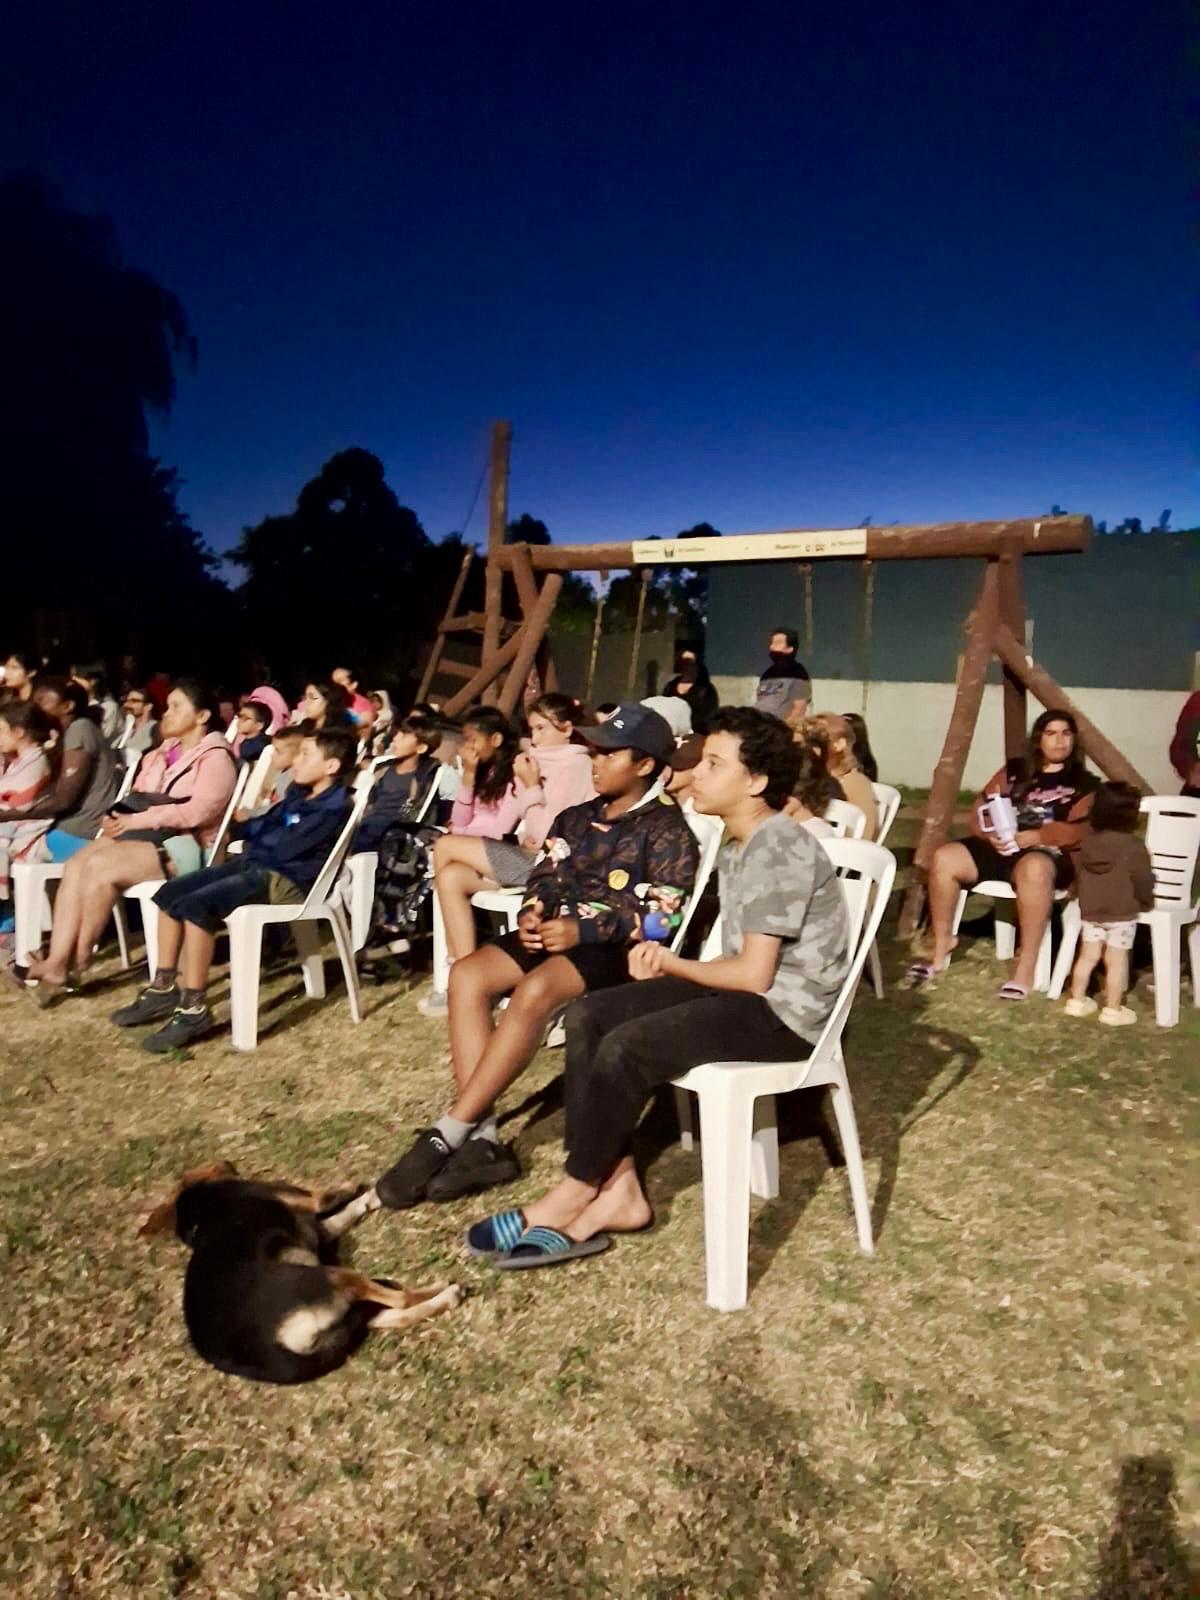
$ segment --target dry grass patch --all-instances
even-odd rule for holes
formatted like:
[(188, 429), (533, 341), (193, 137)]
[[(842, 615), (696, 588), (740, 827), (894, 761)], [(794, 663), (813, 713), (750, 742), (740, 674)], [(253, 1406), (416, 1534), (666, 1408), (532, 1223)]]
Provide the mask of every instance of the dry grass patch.
[[(378, 1338), (344, 1372), (305, 1389), (276, 1391), (220, 1376), (192, 1356), (178, 1310), (184, 1255), (170, 1240), (148, 1248), (134, 1238), (137, 1216), (184, 1167), (220, 1154), (247, 1171), (348, 1183), (372, 1176), (445, 1099), (446, 1035), (399, 989), (368, 991), (369, 1018), (352, 1030), (341, 997), (311, 1006), (288, 977), (272, 983), (260, 1051), (240, 1056), (220, 1037), (179, 1062), (149, 1059), (104, 1020), (131, 985), (106, 967), (110, 987), (42, 1014), (15, 993), (0, 999), (4, 1156), (0, 1202), (0, 1589), (26, 1598), (173, 1595), (261, 1600), (393, 1596), (847, 1597), (900, 1600), (1043, 1596), (1072, 1600), (1162, 1600), (1187, 1592), (1175, 1503), (1183, 1470), (1184, 1172), (1195, 1012), (1172, 1034), (1158, 1030), (1143, 996), (1138, 1028), (1116, 1033), (1067, 1021), (1043, 1000), (999, 1008), (991, 947), (976, 945), (931, 996), (860, 997), (847, 1049), (880, 1235), (873, 1261), (856, 1253), (843, 1174), (831, 1165), (817, 1106), (796, 1104), (779, 1201), (754, 1208), (749, 1309), (724, 1318), (704, 1308), (699, 1162), (672, 1143), (665, 1107), (643, 1130), (656, 1229), (581, 1267), (513, 1277), (461, 1260), (457, 1240), (477, 1203), (374, 1218), (350, 1242), (358, 1263), (411, 1284), (451, 1274), (472, 1290), (463, 1309), (404, 1338)], [(510, 1103), (521, 1108), (509, 1124), (529, 1173), (504, 1202), (536, 1193), (557, 1171), (562, 1118), (552, 1084), (562, 1058), (544, 1051)]]

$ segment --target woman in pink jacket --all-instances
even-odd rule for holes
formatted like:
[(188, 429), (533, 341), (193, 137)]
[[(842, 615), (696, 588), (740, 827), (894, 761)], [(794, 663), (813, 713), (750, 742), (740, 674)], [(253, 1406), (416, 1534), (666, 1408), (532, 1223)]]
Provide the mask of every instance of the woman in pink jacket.
[[(553, 822), (561, 811), (594, 797), (590, 754), (585, 745), (573, 742), (574, 731), (585, 715), (579, 702), (562, 694), (543, 694), (528, 709), (531, 751), (517, 753), (511, 730), (499, 713), (487, 707), (468, 713), (464, 726), (462, 750), (463, 777), (451, 814), (450, 833), (440, 837), (434, 849), (435, 885), (445, 927), (450, 960), (472, 953), (476, 944), (471, 896), (482, 889), (523, 886)], [(444, 997), (433, 992), (419, 1003), (425, 1014), (441, 1014), (445, 1009)], [(521, 827), (521, 842), (511, 836)]]
[(30, 964), (28, 977), (37, 980), (39, 1003), (50, 1003), (67, 985), (69, 973), (82, 973), (122, 891), (140, 881), (170, 877), (200, 868), (218, 830), (233, 789), (237, 770), (236, 758), (218, 727), (219, 715), (215, 698), (193, 679), (178, 679), (170, 692), (160, 726), (163, 743), (143, 758), (132, 793), (142, 798), (136, 809), (111, 812), (101, 824), (100, 836), (68, 860), (55, 902), (49, 955)]

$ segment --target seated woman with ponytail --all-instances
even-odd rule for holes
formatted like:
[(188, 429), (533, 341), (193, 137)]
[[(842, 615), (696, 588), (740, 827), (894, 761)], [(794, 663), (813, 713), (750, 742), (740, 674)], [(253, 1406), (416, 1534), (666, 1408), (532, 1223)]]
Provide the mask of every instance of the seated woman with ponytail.
[[(580, 703), (566, 694), (542, 694), (528, 709), (531, 750), (518, 753), (508, 723), (494, 708), (478, 708), (464, 717), (462, 785), (454, 802), (449, 833), (439, 838), (434, 848), (435, 886), (446, 930), (447, 950), (452, 960), (472, 953), (477, 946), (471, 896), (480, 890), (524, 886), (540, 849), (558, 813), (595, 797), (589, 749), (574, 739), (585, 713)], [(419, 1003), (425, 1015), (445, 1013), (446, 999), (435, 991)], [(509, 837), (522, 825), (522, 842)]]
[(29, 964), (28, 977), (37, 981), (40, 1002), (48, 1003), (66, 988), (69, 974), (84, 972), (120, 893), (134, 884), (196, 870), (204, 863), (204, 852), (214, 840), (234, 786), (238, 762), (222, 733), (214, 730), (220, 720), (214, 697), (194, 680), (184, 678), (174, 683), (160, 725), (163, 743), (143, 759), (130, 798), (108, 812), (100, 823), (100, 835), (74, 854), (67, 863), (55, 902), (49, 954)]

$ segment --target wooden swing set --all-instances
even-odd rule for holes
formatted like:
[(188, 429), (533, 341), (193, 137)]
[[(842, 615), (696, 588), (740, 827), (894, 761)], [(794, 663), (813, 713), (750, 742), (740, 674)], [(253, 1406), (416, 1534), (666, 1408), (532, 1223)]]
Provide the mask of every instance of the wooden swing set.
[[(642, 569), (632, 685), (648, 578), (653, 567), (779, 561), (807, 564), (815, 560), (973, 559), (985, 562), (976, 599), (965, 621), (954, 702), (941, 753), (933, 773), (915, 857), (916, 873), (907, 891), (901, 918), (901, 934), (915, 930), (924, 906), (924, 877), (935, 850), (947, 839), (993, 656), (1003, 668), (1003, 718), (1005, 759), (1023, 754), (1027, 738), (1027, 692), (1048, 709), (1068, 710), (1077, 721), (1081, 749), (1109, 779), (1131, 783), (1147, 794), (1151, 787), (1026, 650), (1021, 561), (1026, 556), (1083, 552), (1093, 532), (1090, 518), (1081, 515), (836, 530), (786, 530), (684, 540), (655, 540), (559, 546), (506, 545), (511, 424), (497, 421), (492, 428), (484, 611), (459, 615), (457, 611), (474, 555), (466, 553), (417, 694), (424, 701), (438, 673), (463, 681), (443, 705), (454, 716), (474, 702), (493, 703), (509, 717), (516, 711), (532, 669), (548, 691), (557, 686), (547, 633), (566, 573)], [(445, 640), (454, 635), (475, 635), (480, 639), (478, 667), (444, 657)], [(518, 620), (503, 617), (504, 575), (511, 574), (521, 615)], [(598, 605), (591, 660), (593, 671), (602, 610)], [(811, 569), (806, 570), (806, 616), (811, 609)]]

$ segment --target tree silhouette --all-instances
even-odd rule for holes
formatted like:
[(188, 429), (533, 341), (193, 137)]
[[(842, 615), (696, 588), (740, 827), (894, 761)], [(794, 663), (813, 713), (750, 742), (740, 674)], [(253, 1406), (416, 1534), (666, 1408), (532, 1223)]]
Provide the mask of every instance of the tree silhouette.
[(213, 576), (214, 561), (177, 506), (177, 475), (148, 454), (147, 412), (168, 413), (175, 396), (176, 365), (195, 361), (195, 347), (180, 300), (148, 275), (124, 263), (111, 220), (70, 211), (52, 189), (30, 175), (0, 179), (0, 325), (9, 395), (0, 459), (6, 482), (5, 599), (9, 615), (30, 618), (38, 646), (118, 656), (137, 646), (171, 664), (196, 664), (189, 634), (208, 636), (225, 591)]
[(463, 550), (461, 543), (432, 547), (414, 511), (402, 505), (386, 482), (382, 461), (365, 449), (353, 448), (335, 454), (301, 490), (293, 513), (268, 517), (245, 531), (231, 558), (247, 572), (240, 594), (255, 642), (276, 675), (327, 673), (339, 661), (354, 665), (360, 673), (397, 680), (410, 672), (420, 639), (433, 632)]
[(508, 524), (505, 533), (504, 544), (511, 544), (523, 542), (532, 545), (550, 545), (551, 539), (546, 523), (524, 512), (520, 517)]

